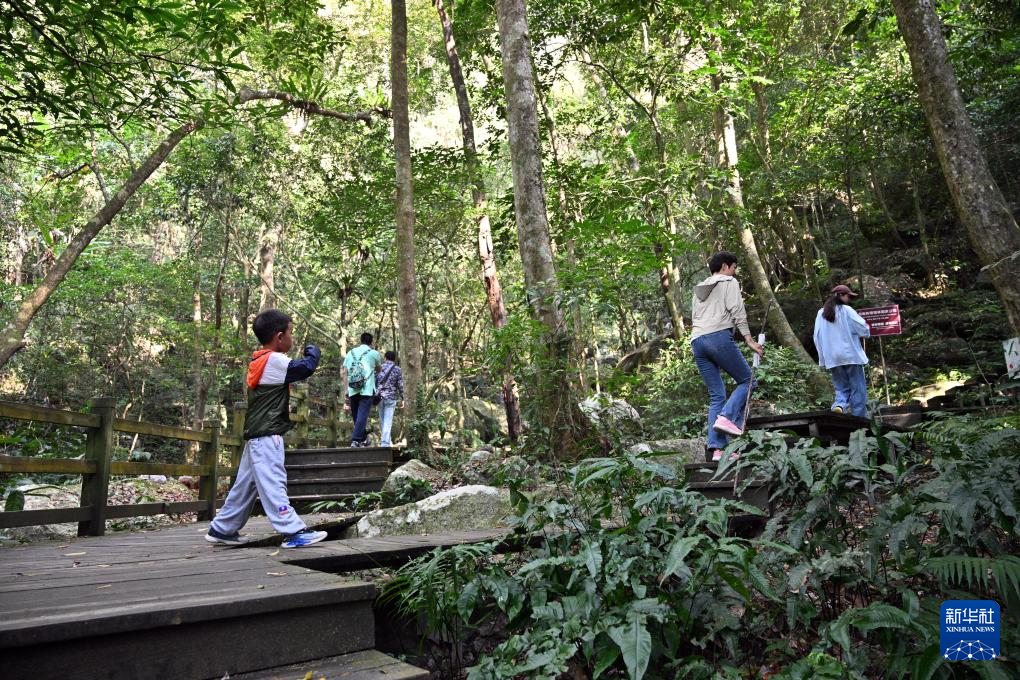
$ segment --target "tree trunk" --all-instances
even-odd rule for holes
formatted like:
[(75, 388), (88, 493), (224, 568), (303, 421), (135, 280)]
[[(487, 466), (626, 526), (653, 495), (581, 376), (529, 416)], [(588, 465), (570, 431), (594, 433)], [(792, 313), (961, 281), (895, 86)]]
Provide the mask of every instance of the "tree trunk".
[[(441, 0), (434, 1), (442, 25), (449, 69), (458, 105), (465, 157), (472, 184), (472, 197), (476, 215), (478, 252), (491, 322), (496, 330), (507, 325), (507, 316), (495, 257), (489, 217), (487, 211), (487, 194), (483, 176), (478, 162), (471, 107), (453, 32), (452, 23)], [(518, 391), (510, 365), (504, 370), (502, 390), (510, 440), (515, 443), (519, 440), (523, 428)]]
[(1013, 333), (1020, 336), (1020, 230), (991, 174), (963, 102), (952, 66), (948, 60), (945, 42), (935, 8), (931, 0), (893, 0), (898, 25), (907, 47), (921, 104), (928, 120), (938, 157), (958, 214), (966, 229), (972, 246), (990, 275), (1004, 307)]
[(283, 222), (281, 218), (275, 224), (271, 224), (264, 234), (260, 244), (259, 259), (260, 312), (277, 306), (275, 291), (275, 259), (283, 229)]
[(201, 126), (201, 121), (195, 120), (186, 123), (170, 134), (130, 176), (126, 182), (74, 238), (49, 270), (38, 286), (23, 300), (17, 313), (4, 331), (0, 343), (0, 369), (18, 351), (25, 346), (25, 335), (32, 320), (56, 288), (65, 278), (77, 259), (100, 231), (112, 220), (146, 180), (165, 160), (181, 140)]
[(514, 192), (514, 204), (522, 266), (530, 305), (534, 315), (544, 326), (546, 365), (538, 386), (544, 423), (548, 430), (553, 453), (561, 457), (572, 457), (580, 453), (578, 434), (584, 430), (583, 416), (573, 402), (568, 374), (569, 338), (558, 301), (558, 289), (546, 207), (538, 119), (538, 103), (531, 59), (531, 47), (524, 0), (497, 0), (496, 5), (507, 106), (507, 119)]
[[(421, 336), (418, 322), (414, 239), (415, 217), (413, 202), (412, 164), (409, 128), (407, 60), (407, 21), (405, 0), (392, 0), (391, 67), (393, 126), (393, 137), (396, 173), (396, 231), (397, 293), (405, 385), (405, 420), (410, 423), (416, 419), (418, 385), (421, 380), (422, 368)], [(427, 432), (418, 441), (408, 442), (413, 446), (428, 446)]]
[[(771, 309), (768, 321), (770, 327), (776, 334), (778, 342), (793, 349), (798, 358), (807, 365), (814, 367), (815, 363), (805, 349), (790, 325), (781, 307), (776, 299), (760, 257), (753, 232), (744, 219), (744, 207), (739, 172), (737, 168), (738, 160), (734, 120), (722, 104), (718, 104), (716, 114), (716, 135), (723, 153), (729, 178), (728, 196), (733, 208), (733, 214), (737, 224), (741, 242), (754, 286), (761, 304), (768, 307), (771, 302)], [(828, 382), (816, 369), (811, 372), (813, 382), (817, 382), (819, 387), (828, 388)], [(717, 83), (715, 89), (720, 89)]]

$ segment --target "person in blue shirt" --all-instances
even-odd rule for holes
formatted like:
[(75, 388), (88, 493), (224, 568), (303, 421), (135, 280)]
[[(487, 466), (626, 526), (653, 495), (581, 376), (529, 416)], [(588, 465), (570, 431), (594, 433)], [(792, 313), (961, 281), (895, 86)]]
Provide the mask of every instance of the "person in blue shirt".
[(834, 386), (835, 398), (831, 410), (838, 413), (848, 413), (860, 417), (868, 417), (867, 405), (868, 401), (864, 367), (869, 363), (860, 339), (871, 335), (868, 325), (849, 304), (850, 300), (858, 295), (845, 285), (838, 285), (832, 289), (830, 297), (817, 314), (814, 327), (814, 341), (819, 357), (819, 365), (829, 371)]

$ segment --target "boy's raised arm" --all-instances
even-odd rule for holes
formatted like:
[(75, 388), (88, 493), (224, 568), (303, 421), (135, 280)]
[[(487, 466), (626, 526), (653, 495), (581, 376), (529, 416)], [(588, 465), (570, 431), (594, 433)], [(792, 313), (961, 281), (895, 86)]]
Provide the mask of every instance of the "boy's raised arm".
[(312, 375), (317, 368), (321, 357), (321, 352), (317, 346), (313, 345), (307, 345), (304, 350), (304, 355), (302, 359), (298, 360), (291, 360), (287, 370), (285, 382), (290, 383), (306, 379)]

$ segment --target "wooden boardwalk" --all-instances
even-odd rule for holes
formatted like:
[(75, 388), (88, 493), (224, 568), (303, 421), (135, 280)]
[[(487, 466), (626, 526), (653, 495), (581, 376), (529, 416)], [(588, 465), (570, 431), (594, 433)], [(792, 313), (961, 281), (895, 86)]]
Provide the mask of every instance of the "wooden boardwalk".
[[(146, 532), (114, 534), (0, 549), (0, 678), (152, 678), (188, 680), (263, 671), (284, 665), (360, 652), (335, 678), (416, 677), (415, 671), (363, 656), (375, 646), (372, 607), (376, 587), (340, 572), (379, 566), (393, 566), (438, 547), (502, 538), (505, 531), (478, 531), (440, 536), (419, 536), (332, 540), (308, 548), (281, 550), (265, 518), (253, 518), (245, 530), (261, 540), (256, 547), (229, 548), (211, 545), (202, 538), (209, 524), (203, 522)], [(328, 530), (333, 538), (352, 517), (306, 516), (309, 525)], [(367, 669), (354, 674), (351, 665)]]

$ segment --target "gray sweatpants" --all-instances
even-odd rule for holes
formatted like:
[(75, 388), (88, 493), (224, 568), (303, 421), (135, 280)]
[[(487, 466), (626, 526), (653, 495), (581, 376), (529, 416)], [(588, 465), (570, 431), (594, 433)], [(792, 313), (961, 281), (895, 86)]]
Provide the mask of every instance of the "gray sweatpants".
[(252, 438), (246, 444), (233, 485), (222, 507), (211, 524), (212, 529), (227, 535), (236, 534), (247, 522), (256, 498), (260, 499), (263, 507), (274, 529), (285, 536), (305, 530), (306, 525), (290, 504), (287, 489), (287, 476), (284, 464), (284, 451), (283, 438), (278, 435)]

